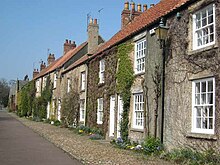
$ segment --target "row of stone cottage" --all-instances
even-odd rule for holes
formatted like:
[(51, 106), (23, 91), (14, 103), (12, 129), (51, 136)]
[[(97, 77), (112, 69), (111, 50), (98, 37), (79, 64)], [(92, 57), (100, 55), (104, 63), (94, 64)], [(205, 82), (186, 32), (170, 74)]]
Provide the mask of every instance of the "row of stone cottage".
[[(158, 4), (152, 5), (148, 10), (146, 5), (143, 5), (143, 12), (140, 4), (137, 5), (137, 11), (134, 3), (125, 2), (121, 17), (121, 30), (105, 43), (99, 33), (99, 26), (96, 19), (91, 19), (88, 28), (88, 40), (78, 46), (74, 42), (66, 40), (64, 44), (64, 55), (56, 60), (53, 54), (49, 54), (47, 67), (44, 62), (41, 65), (40, 74), (36, 69), (33, 73), (36, 87), (36, 97), (40, 96), (45, 84), (48, 75), (53, 83), (53, 91), (51, 103), (48, 103), (47, 116), (49, 118), (54, 117), (59, 120), (62, 118), (62, 100), (70, 90), (74, 90), (78, 92), (80, 106), (78, 119), (79, 123), (90, 127), (97, 127), (103, 130), (106, 139), (108, 139), (120, 137), (120, 123), (122, 119), (123, 109), (122, 93), (117, 91), (118, 79), (117, 74), (120, 62), (118, 55), (119, 47), (123, 45), (131, 45), (132, 49), (128, 54), (132, 67), (134, 80), (131, 87), (130, 107), (128, 113), (128, 138), (134, 141), (140, 141), (149, 135), (154, 135), (160, 138), (163, 142), (167, 149), (183, 146), (204, 150), (210, 148), (212, 148), (219, 152), (220, 136), (220, 115), (219, 111), (220, 107), (219, 68), (219, 42), (220, 28), (219, 24), (220, 14), (219, 0), (161, 0)], [(162, 19), (164, 24), (169, 28), (167, 36), (164, 42), (159, 41), (155, 31)]]

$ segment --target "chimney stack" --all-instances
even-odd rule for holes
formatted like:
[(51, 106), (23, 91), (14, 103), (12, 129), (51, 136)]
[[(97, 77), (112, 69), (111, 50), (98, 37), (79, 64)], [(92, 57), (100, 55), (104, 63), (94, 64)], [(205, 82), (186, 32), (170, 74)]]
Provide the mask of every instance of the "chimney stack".
[(54, 54), (52, 54), (50, 53), (47, 60), (48, 64), (48, 66), (55, 61), (55, 57)]
[(93, 52), (97, 50), (99, 44), (98, 40), (99, 42), (99, 26), (97, 20), (98, 19), (94, 19), (94, 21), (91, 17), (89, 22), (88, 29), (88, 42), (87, 40), (88, 44), (88, 54), (93, 54)]
[(67, 38), (64, 44), (64, 54), (63, 52), (64, 55), (69, 51), (72, 49), (76, 48), (76, 46), (75, 41), (71, 41), (70, 39), (69, 42)]
[[(130, 5), (128, 1), (127, 0), (124, 4), (124, 10), (122, 11), (121, 18), (121, 29), (122, 29), (128, 25), (128, 24), (142, 13), (141, 8), (141, 4), (138, 4), (137, 7), (137, 12), (135, 8), (135, 3), (133, 2), (132, 1)], [(129, 10), (129, 5), (131, 6), (131, 10)]]
[(147, 11), (147, 4), (144, 4), (143, 7), (143, 12)]
[(39, 73), (38, 69), (34, 69), (33, 74), (33, 80)]
[(40, 71), (41, 71), (46, 68), (46, 64), (42, 61), (40, 65)]

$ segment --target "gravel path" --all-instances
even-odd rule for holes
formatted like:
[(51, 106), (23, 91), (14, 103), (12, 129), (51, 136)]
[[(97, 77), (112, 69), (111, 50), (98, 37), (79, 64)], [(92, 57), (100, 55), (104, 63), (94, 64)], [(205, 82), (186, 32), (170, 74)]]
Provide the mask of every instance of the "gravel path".
[(91, 165), (95, 165), (99, 164), (104, 165), (170, 165), (173, 163), (150, 157), (145, 156), (141, 154), (126, 150), (119, 149), (114, 147), (110, 144), (91, 140), (86, 136), (79, 135), (70, 130), (66, 128), (62, 128), (58, 127), (48, 124), (40, 122), (36, 122), (23, 118), (19, 118), (14, 114), (10, 114), (16, 118), (25, 125), (51, 142), (68, 153), (75, 158), (79, 160), (85, 164)]

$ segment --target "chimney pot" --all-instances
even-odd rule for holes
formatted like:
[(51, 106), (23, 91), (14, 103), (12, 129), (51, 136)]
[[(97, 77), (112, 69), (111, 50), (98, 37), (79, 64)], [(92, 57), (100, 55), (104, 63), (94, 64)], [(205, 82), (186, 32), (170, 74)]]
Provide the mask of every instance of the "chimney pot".
[(147, 11), (147, 4), (144, 4), (143, 6), (143, 10), (144, 12)]
[(150, 4), (150, 7), (154, 7), (154, 4)]
[(133, 1), (131, 4), (131, 10), (134, 11), (135, 11), (135, 3)]
[(94, 19), (94, 24), (97, 25), (97, 19)]
[(93, 24), (93, 20), (94, 19), (90, 18), (90, 24)]
[(124, 4), (124, 10), (129, 10), (129, 2), (127, 0)]
[(68, 43), (68, 39), (66, 39), (66, 43)]
[(71, 44), (71, 40), (69, 40), (69, 44)]
[(138, 10), (137, 8), (138, 12), (142, 12), (141, 9), (141, 5), (140, 2), (137, 6)]

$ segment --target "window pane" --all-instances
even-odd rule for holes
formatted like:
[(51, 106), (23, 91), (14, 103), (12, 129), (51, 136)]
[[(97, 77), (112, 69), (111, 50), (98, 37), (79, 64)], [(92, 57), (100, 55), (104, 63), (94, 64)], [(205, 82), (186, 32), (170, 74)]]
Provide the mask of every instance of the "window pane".
[(198, 94), (194, 97), (197, 97), (195, 99), (195, 103), (196, 105), (200, 105), (200, 94)]
[(197, 118), (196, 123), (196, 128), (201, 128), (201, 118)]
[(213, 16), (209, 16), (208, 19), (208, 24), (214, 23), (213, 22)]
[(196, 91), (194, 92), (199, 93), (200, 93), (200, 83), (196, 83)]
[(201, 117), (201, 108), (198, 107), (196, 110), (197, 113), (196, 114), (197, 117)]
[(202, 26), (206, 26), (207, 24), (207, 20), (206, 19), (202, 19)]
[(206, 92), (206, 82), (202, 82), (202, 92)]
[(202, 94), (201, 97), (201, 104), (205, 104), (206, 102), (206, 94)]
[(208, 93), (207, 105), (208, 104), (213, 104), (213, 93)]
[(209, 118), (209, 129), (213, 129), (213, 119), (211, 118)]
[(209, 117), (213, 117), (213, 107), (211, 105), (209, 108)]
[(211, 6), (208, 10), (208, 15), (210, 15), (208, 16), (213, 15), (213, 8)]
[(208, 123), (207, 118), (203, 118), (202, 121), (202, 127), (203, 129), (207, 129), (208, 127)]
[(206, 18), (206, 10), (203, 10), (202, 13), (202, 19)]
[(208, 81), (208, 92), (212, 92), (213, 90), (213, 81)]

